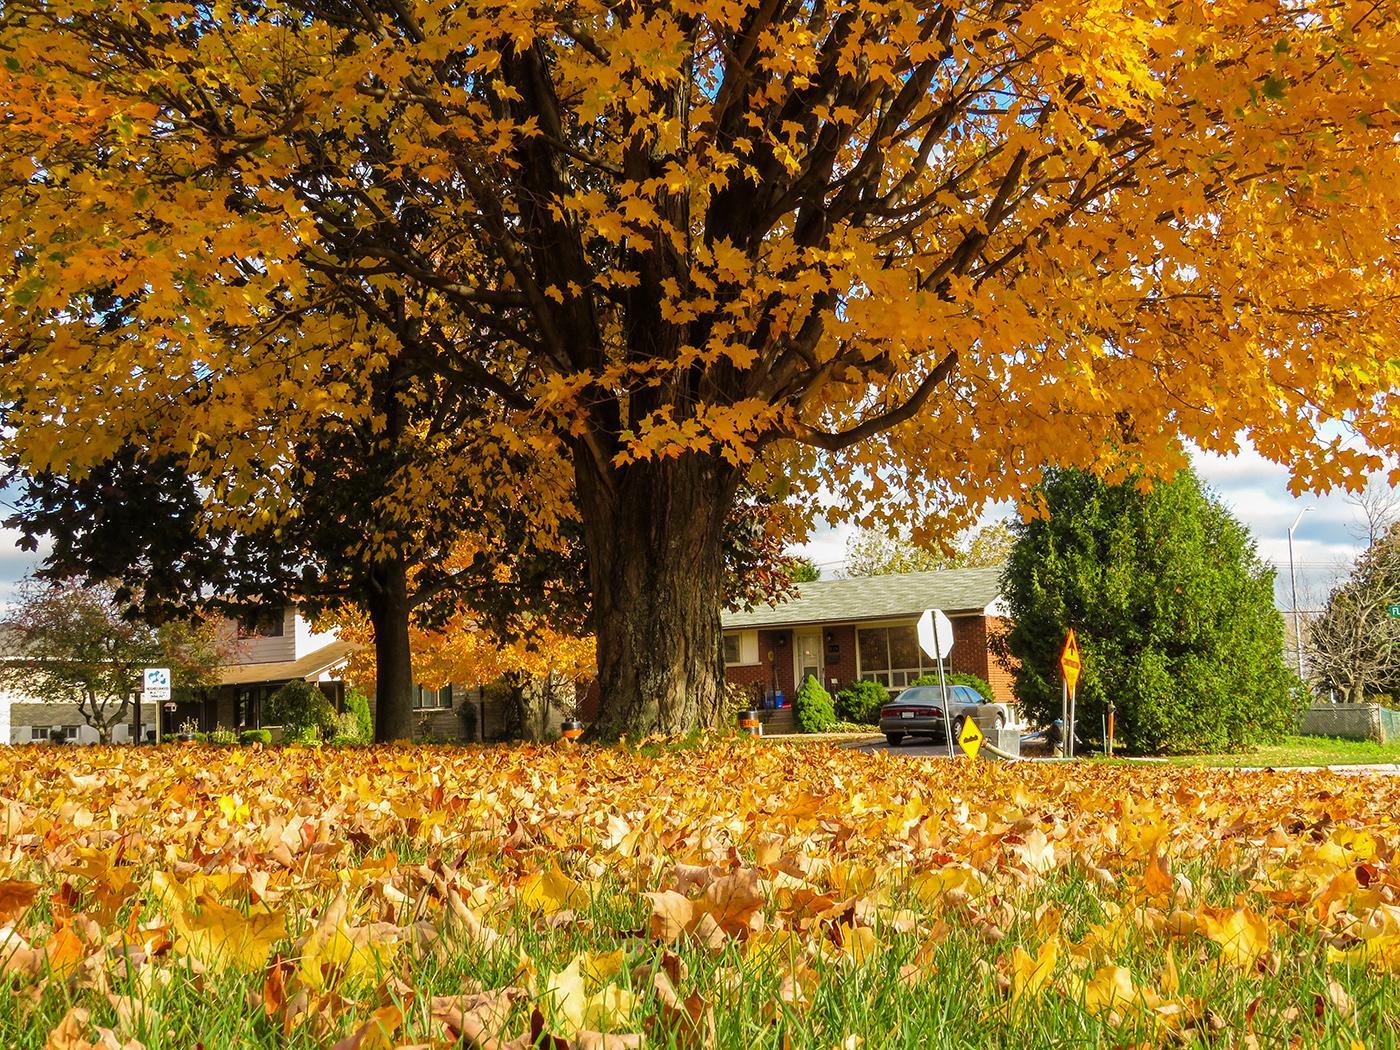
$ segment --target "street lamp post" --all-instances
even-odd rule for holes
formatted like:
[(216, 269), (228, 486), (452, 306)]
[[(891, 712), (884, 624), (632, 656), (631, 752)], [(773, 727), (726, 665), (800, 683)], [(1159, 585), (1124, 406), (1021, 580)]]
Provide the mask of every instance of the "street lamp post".
[(1294, 569), (1293, 548), (1293, 535), (1304, 514), (1317, 508), (1308, 505), (1300, 510), (1293, 524), (1288, 530), (1290, 577), (1292, 597), (1292, 608), (1295, 631), (1295, 643), (1298, 678), (1303, 678), (1303, 662), (1300, 623), (1296, 590), (1296, 574)]

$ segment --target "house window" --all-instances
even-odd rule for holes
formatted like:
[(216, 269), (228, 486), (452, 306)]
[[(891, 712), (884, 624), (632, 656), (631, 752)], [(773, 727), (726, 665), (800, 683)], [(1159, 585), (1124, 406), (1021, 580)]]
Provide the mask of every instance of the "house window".
[(936, 664), (923, 662), (927, 659), (919, 646), (916, 625), (890, 627), (862, 628), (857, 629), (857, 646), (861, 678), (878, 682), (892, 689), (902, 688), (923, 675), (934, 671)]
[(753, 630), (724, 633), (722, 637), (724, 661), (727, 666), (758, 664), (758, 632)]
[(420, 685), (414, 685), (413, 705), (414, 709), (432, 709), (451, 708), (452, 704), (451, 686), (449, 685), (437, 690), (426, 689)]
[(62, 727), (64, 734), (65, 740), (72, 742), (78, 740), (79, 727), (76, 725), (66, 725)]
[(48, 740), (49, 728), (42, 726), (32, 726), (30, 729), (30, 736), (31, 742), (38, 741), (43, 741)]
[(237, 624), (238, 637), (243, 638), (269, 638), (284, 637), (284, 615), (279, 611), (276, 621), (271, 621), (244, 617), (240, 617)]

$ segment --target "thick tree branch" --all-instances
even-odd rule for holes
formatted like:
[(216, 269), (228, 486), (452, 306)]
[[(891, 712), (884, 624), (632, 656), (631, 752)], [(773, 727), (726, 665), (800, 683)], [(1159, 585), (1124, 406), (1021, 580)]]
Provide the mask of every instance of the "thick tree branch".
[(802, 444), (828, 451), (840, 451), (885, 431), (911, 418), (922, 408), (934, 391), (957, 366), (958, 352), (953, 350), (929, 373), (904, 403), (888, 411), (867, 419), (851, 429), (837, 433), (828, 433), (806, 424), (797, 423), (780, 436), (789, 437)]

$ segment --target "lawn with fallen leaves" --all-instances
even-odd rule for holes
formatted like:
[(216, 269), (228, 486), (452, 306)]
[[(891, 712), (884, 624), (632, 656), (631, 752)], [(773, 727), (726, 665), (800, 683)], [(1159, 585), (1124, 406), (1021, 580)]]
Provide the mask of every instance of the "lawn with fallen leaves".
[(500, 748), (263, 749), (26, 747), (0, 750), (0, 1045), (51, 1050), (220, 1047), (446, 1048), (799, 1047), (846, 1050), (934, 1046), (1396, 1046), (1400, 1010), (1392, 976), (1400, 966), (1400, 783), (1391, 778), (1309, 773), (924, 761), (726, 738), (686, 749)]

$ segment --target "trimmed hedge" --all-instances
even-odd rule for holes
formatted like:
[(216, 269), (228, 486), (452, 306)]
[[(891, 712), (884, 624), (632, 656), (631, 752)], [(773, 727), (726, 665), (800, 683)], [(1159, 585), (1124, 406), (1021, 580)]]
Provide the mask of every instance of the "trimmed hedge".
[(245, 745), (250, 745), (256, 743), (260, 743), (264, 745), (270, 745), (272, 739), (270, 730), (264, 729), (251, 729), (240, 732), (238, 739), (240, 744)]
[(338, 733), (337, 712), (323, 692), (313, 684), (300, 680), (292, 680), (283, 685), (268, 699), (264, 712), (265, 720), (283, 725), (283, 742), (318, 742), (329, 739)]

